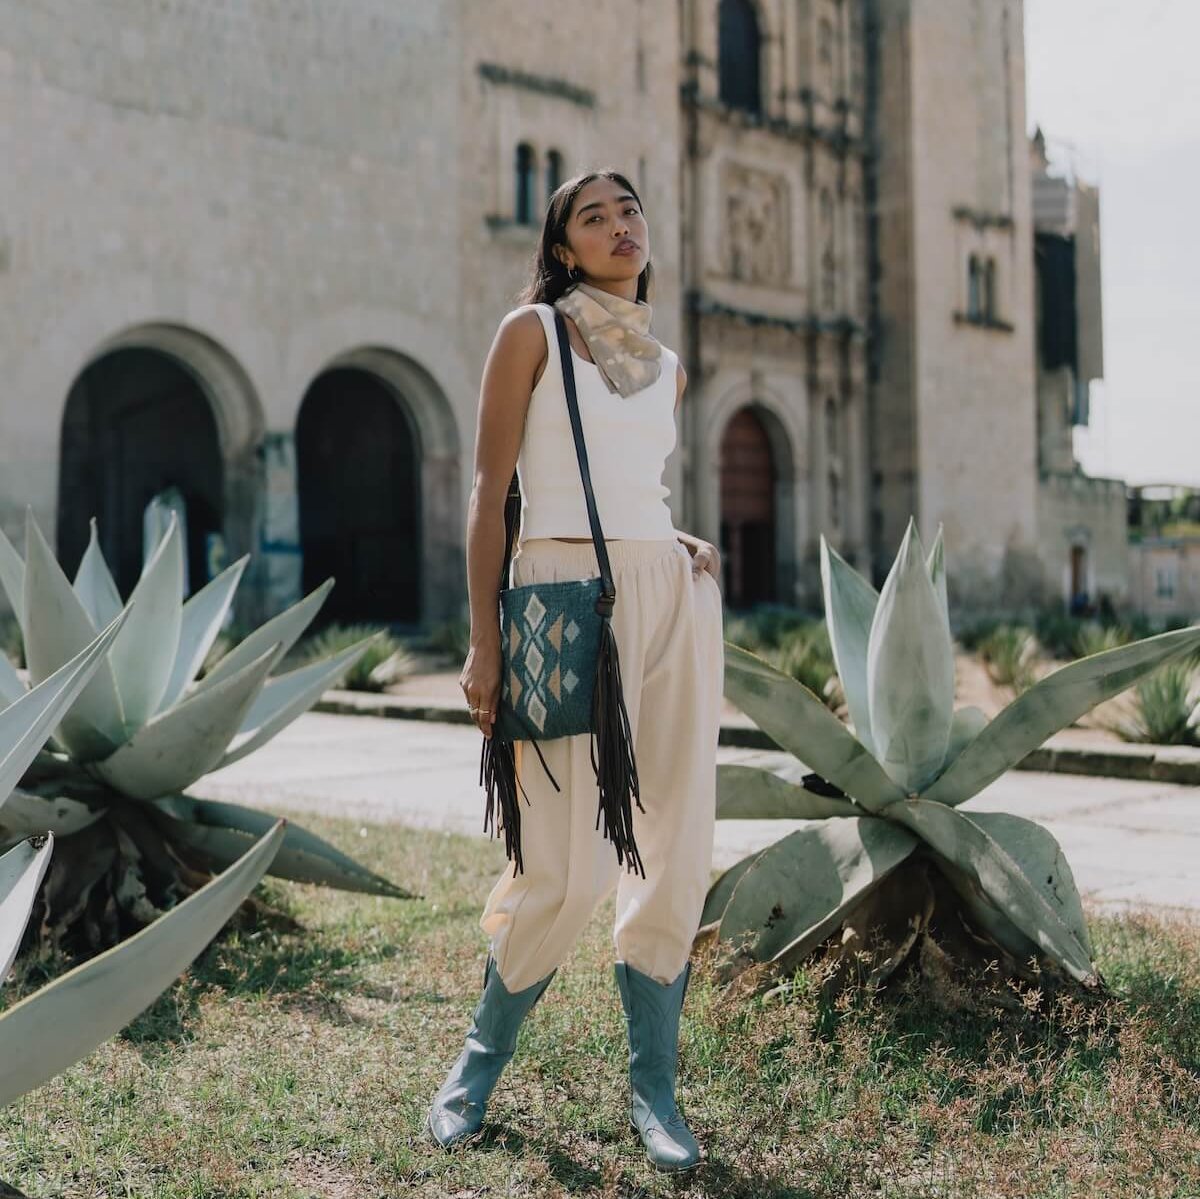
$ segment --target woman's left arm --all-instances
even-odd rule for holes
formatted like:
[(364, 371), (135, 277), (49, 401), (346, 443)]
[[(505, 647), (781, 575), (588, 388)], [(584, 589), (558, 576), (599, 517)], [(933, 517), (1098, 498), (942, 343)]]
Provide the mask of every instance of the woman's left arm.
[[(676, 537), (688, 550), (692, 558), (692, 567), (694, 575), (706, 568), (719, 583), (721, 578), (720, 556), (716, 547), (712, 543), (676, 529)], [(675, 410), (678, 411), (687, 382), (687, 376), (681, 362), (677, 361)]]

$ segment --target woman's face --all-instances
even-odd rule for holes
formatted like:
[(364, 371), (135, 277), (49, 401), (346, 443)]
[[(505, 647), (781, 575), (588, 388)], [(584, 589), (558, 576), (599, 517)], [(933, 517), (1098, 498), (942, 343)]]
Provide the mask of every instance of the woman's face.
[(638, 277), (648, 262), (650, 253), (648, 225), (634, 196), (622, 185), (606, 178), (598, 178), (585, 185), (576, 198), (566, 225), (566, 246), (556, 248), (566, 265), (579, 268), (587, 279), (599, 282), (625, 282)]

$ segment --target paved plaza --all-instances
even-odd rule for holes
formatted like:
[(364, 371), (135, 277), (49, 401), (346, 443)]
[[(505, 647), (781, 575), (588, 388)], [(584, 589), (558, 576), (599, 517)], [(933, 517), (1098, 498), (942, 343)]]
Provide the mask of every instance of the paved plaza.
[[(191, 789), (192, 793), (286, 813), (313, 812), (374, 822), (393, 822), (483, 837), (483, 793), (478, 785), (479, 733), (467, 726), (310, 713), (299, 719), (267, 746), (228, 768), (205, 777)], [(1000, 810), (1038, 820), (1051, 830), (1063, 847), (1084, 898), (1101, 907), (1153, 906), (1200, 913), (1200, 788), (1156, 783), (1014, 771), (963, 806), (963, 810)], [(713, 867), (722, 868), (798, 826), (796, 821), (718, 821)], [(730, 748), (719, 751), (720, 761), (767, 763), (771, 754)]]

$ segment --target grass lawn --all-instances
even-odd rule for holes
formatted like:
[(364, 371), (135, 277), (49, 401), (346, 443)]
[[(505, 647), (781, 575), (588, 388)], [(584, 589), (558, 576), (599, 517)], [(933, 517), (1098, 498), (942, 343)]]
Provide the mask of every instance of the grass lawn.
[[(305, 820), (308, 825), (424, 897), (423, 901), (382, 901), (272, 882), (267, 894), (304, 926), (231, 930), (143, 1018), (85, 1062), (0, 1115), (0, 1177), (32, 1196), (242, 1199), (522, 1196), (969, 1197), (1200, 1196), (1200, 926), (1139, 916), (1091, 921), (1099, 964), (1117, 996), (1112, 1002), (1043, 1004), (994, 1016), (950, 1015), (903, 989), (824, 1008), (804, 981), (788, 1002), (717, 1004), (708, 962), (698, 960), (683, 1015), (680, 1104), (709, 1157), (704, 1166), (679, 1180), (653, 1172), (627, 1122), (627, 1046), (611, 965), (611, 900), (605, 904), (523, 1028), (519, 1050), (493, 1095), (484, 1141), (451, 1155), (426, 1140), (422, 1125), (428, 1102), (457, 1052), (479, 989), (486, 946), (476, 922), (487, 891), (505, 864), (500, 843), (397, 828)], [(9, 1002), (44, 976), (46, 970), (29, 966), (6, 993)]]

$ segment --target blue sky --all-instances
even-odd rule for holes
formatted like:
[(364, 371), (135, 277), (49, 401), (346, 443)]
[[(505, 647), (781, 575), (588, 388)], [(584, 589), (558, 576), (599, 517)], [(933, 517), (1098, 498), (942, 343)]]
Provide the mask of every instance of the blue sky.
[(1028, 128), (1042, 124), (1053, 160), (1073, 163), (1081, 177), (1100, 184), (1105, 357), (1106, 380), (1093, 385), (1092, 427), (1076, 432), (1076, 450), (1088, 473), (1121, 477), (1135, 483), (1160, 481), (1200, 484), (1200, 161), (1200, 0), (1025, 0), (1025, 26)]

